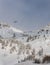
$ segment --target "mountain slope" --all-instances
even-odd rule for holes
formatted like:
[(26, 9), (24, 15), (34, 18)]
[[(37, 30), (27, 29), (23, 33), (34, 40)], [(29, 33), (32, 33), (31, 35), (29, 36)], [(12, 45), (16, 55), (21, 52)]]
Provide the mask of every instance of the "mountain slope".
[(1, 62), (5, 63), (1, 65), (11, 65), (12, 64), (13, 65), (17, 63), (25, 62), (25, 61), (29, 60), (33, 61), (31, 60), (35, 61), (35, 59), (38, 59), (39, 61), (39, 58), (41, 63), (43, 61), (43, 57), (46, 55), (49, 55), (50, 57), (50, 26), (49, 25), (45, 27), (40, 29), (41, 30), (33, 31), (29, 32), (31, 31), (28, 32), (24, 32), (13, 27), (8, 25), (9, 24), (0, 24), (0, 62), (3, 63)]
[(7, 24), (2, 24), (4, 23), (0, 24), (0, 37), (8, 38), (9, 36), (9, 38), (12, 37), (13, 37), (14, 33), (18, 34), (22, 34), (24, 32), (11, 26)]

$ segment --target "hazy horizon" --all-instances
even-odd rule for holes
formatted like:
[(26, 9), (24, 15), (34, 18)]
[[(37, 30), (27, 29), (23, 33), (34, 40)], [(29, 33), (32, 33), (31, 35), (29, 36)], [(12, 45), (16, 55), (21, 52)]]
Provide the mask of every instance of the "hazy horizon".
[[(46, 25), (50, 23), (50, 0), (0, 0), (0, 21), (6, 22), (17, 28), (18, 28), (22, 30), (32, 30), (37, 29)], [(13, 22), (16, 21), (16, 23)]]

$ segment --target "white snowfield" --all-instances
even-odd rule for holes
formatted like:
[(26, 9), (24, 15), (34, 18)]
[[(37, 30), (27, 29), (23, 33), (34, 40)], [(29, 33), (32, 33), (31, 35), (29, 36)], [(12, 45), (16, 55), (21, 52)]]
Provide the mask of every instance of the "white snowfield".
[(50, 26), (49, 25), (44, 28), (41, 29), (36, 32), (33, 31), (29, 32), (25, 32), (25, 33), (22, 31), (13, 27), (8, 25), (9, 24), (0, 24), (0, 65), (29, 65), (27, 64), (32, 65), (38, 65), (40, 64), (35, 63), (37, 64), (33, 63), (35, 60), (36, 59), (40, 60), (41, 64), (40, 65), (50, 65), (49, 63), (47, 64), (43, 63), (45, 64), (42, 64), (43, 59), (46, 55), (49, 56), (50, 56)]
[(0, 37), (9, 38), (13, 37), (13, 35), (14, 33), (19, 35), (23, 33), (23, 31), (15, 28), (11, 26), (10, 26), (7, 24), (0, 24)]
[(36, 64), (30, 61), (27, 61), (22, 63), (16, 64), (14, 65), (50, 65), (50, 63), (46, 64), (47, 63), (43, 64)]
[(11, 29), (15, 32), (22, 33), (24, 32), (20, 30), (13, 27), (10, 27), (10, 29)]

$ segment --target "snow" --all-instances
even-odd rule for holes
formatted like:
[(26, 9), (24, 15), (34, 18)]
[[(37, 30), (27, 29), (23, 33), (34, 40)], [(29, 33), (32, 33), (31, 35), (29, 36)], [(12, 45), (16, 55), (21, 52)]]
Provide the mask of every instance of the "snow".
[(46, 64), (47, 63), (43, 64), (36, 64), (32, 62), (34, 61), (26, 61), (28, 62), (19, 63), (14, 65), (50, 65), (50, 63)]
[[(5, 27), (5, 28), (3, 27), (0, 29), (0, 34), (2, 37), (0, 37), (1, 42), (0, 42), (0, 63), (1, 65), (28, 65), (29, 64), (29, 65), (42, 65), (42, 64), (35, 64), (35, 63), (33, 63), (32, 59), (31, 61), (26, 60), (25, 62), (22, 62), (22, 60), (23, 60), (29, 56), (32, 55), (33, 48), (35, 50), (35, 53), (34, 54), (35, 54), (35, 59), (37, 58), (38, 59), (42, 60), (45, 55), (50, 55), (50, 26), (47, 26), (46, 28), (43, 28), (44, 29), (44, 31), (41, 31), (41, 29), (39, 31), (36, 32), (27, 32), (25, 33), (22, 31), (11, 26), (10, 27)], [(29, 42), (26, 42), (26, 41), (30, 35), (33, 36), (31, 38), (35, 38), (34, 40), (33, 39), (29, 39)], [(11, 37), (13, 36), (13, 33), (15, 33), (16, 34), (16, 38)], [(28, 34), (28, 36), (22, 36), (22, 34)], [(48, 34), (46, 34), (46, 30), (49, 30), (48, 32)], [(30, 47), (27, 47), (28, 44), (30, 45)], [(2, 45), (4, 47), (4, 49), (2, 49)], [(43, 65), (49, 65), (49, 64), (43, 64)], [(40, 56), (39, 51), (42, 55)], [(39, 34), (37, 33), (38, 32), (40, 31), (40, 33)], [(37, 38), (34, 37), (37, 36)], [(11, 53), (10, 53), (10, 50), (11, 50)], [(2, 38), (2, 37), (4, 37)], [(7, 43), (7, 42), (9, 42)], [(7, 46), (6, 45), (7, 44)], [(27, 52), (29, 52), (27, 53)], [(44, 35), (45, 35), (45, 36)]]
[(24, 32), (20, 30), (13, 27), (10, 27), (10, 29), (11, 29), (15, 32), (22, 33)]

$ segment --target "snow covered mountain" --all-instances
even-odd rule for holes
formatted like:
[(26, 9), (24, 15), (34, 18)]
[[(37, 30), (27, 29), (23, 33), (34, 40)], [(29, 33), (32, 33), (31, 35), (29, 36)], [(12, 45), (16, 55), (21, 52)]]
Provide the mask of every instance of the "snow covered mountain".
[(5, 24), (1, 23), (0, 24), (0, 37), (6, 38), (10, 37), (8, 38), (15, 36), (15, 34), (22, 34), (24, 32), (20, 30), (13, 27), (9, 25), (4, 23)]
[(1, 65), (16, 65), (18, 63), (24, 62), (28, 60), (35, 61), (35, 59), (41, 60), (39, 61), (42, 62), (44, 57), (47, 55), (48, 56), (49, 55), (50, 57), (50, 25), (45, 26), (47, 27), (42, 28), (39, 30), (26, 32), (22, 31), (11, 26), (7, 24), (0, 24), (0, 61)]
[(28, 35), (29, 33), (28, 41), (27, 39), (28, 42), (31, 41), (42, 38), (43, 38), (47, 39), (45, 38), (50, 37), (50, 26), (48, 25), (45, 27), (35, 31), (31, 31), (31, 34), (29, 31)]

